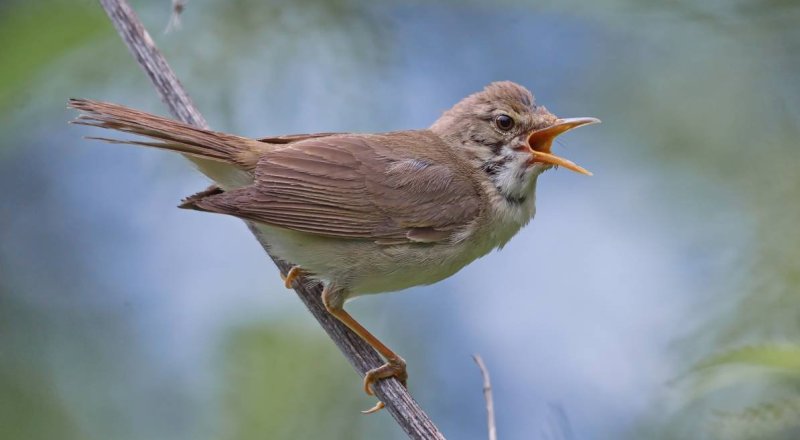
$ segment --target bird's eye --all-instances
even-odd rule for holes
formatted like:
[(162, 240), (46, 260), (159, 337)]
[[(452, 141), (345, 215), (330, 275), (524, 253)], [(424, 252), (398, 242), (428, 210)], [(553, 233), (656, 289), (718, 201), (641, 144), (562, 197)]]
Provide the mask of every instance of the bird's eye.
[(508, 131), (514, 127), (514, 119), (509, 116), (504, 114), (500, 114), (495, 119), (495, 123), (498, 128), (503, 131)]

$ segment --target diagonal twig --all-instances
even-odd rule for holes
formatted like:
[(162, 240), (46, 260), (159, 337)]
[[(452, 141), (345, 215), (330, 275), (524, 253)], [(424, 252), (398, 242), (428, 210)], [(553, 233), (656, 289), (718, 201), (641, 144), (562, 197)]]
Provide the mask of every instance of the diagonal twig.
[(486, 403), (488, 434), (489, 440), (497, 440), (494, 407), (492, 391), (489, 373), (487, 368), (482, 358), (479, 354), (474, 354), (473, 358), (480, 370), (483, 380), (483, 392)]
[[(125, 0), (99, 0), (121, 37), (140, 66), (144, 69), (163, 101), (168, 107), (173, 116), (182, 121), (206, 129), (208, 124), (197, 109), (136, 15)], [(380, 366), (383, 362), (379, 355), (367, 344), (326, 311), (321, 300), (321, 288), (320, 284), (297, 285), (295, 292), (353, 366), (362, 376), (370, 369)], [(419, 406), (396, 378), (391, 378), (374, 383), (374, 391), (378, 398), (386, 404), (386, 408), (409, 437), (413, 439), (444, 439), (444, 437), (428, 416)], [(269, 256), (268, 243), (252, 223), (246, 223)], [(281, 261), (269, 255), (284, 275), (292, 265), (288, 262)]]

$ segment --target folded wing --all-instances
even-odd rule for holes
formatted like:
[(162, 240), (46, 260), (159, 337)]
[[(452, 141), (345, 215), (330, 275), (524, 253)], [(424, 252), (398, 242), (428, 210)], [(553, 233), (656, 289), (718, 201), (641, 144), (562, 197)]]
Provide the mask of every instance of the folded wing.
[[(385, 244), (444, 241), (480, 214), (480, 197), (476, 186), (465, 173), (456, 173), (450, 162), (436, 159), (447, 152), (429, 150), (447, 148), (432, 134), (416, 132), (379, 135), (336, 135), (304, 140), (264, 155), (257, 165), (255, 183), (247, 187), (202, 198), (185, 207), (232, 215), (254, 221), (317, 235), (354, 239), (367, 239)], [(433, 154), (412, 154), (421, 142), (430, 144), (422, 146)]]

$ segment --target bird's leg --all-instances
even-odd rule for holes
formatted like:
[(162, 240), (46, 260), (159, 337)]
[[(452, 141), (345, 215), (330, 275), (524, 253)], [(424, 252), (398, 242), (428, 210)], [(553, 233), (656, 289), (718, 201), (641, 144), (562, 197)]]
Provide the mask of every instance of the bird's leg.
[(282, 278), (287, 289), (291, 289), (294, 281), (301, 276), (305, 275), (305, 273), (300, 266), (293, 266), (287, 273), (284, 277), (281, 273), (281, 278)]
[[(329, 286), (325, 286), (322, 295), (322, 299), (327, 311), (354, 332), (383, 356), (387, 360), (382, 366), (366, 371), (363, 384), (365, 392), (369, 395), (375, 395), (371, 385), (378, 380), (391, 377), (396, 377), (404, 387), (407, 386), (407, 374), (405, 361), (374, 336), (348, 313), (343, 308), (344, 298), (338, 292)], [(384, 407), (384, 403), (380, 401), (372, 408), (362, 412), (366, 414), (374, 413)]]

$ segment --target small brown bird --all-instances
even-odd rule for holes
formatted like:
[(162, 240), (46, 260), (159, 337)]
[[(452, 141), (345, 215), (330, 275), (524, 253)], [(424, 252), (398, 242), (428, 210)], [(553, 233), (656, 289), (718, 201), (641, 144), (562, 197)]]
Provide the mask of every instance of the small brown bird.
[[(536, 177), (556, 165), (590, 176), (590, 172), (550, 152), (555, 137), (575, 127), (600, 122), (594, 118), (560, 119), (536, 104), (530, 91), (512, 82), (497, 82), (455, 104), (428, 129), (377, 134), (323, 133), (251, 139), (199, 128), (117, 105), (82, 99), (71, 99), (68, 105), (84, 113), (74, 122), (150, 137), (153, 141), (121, 141), (99, 138), (106, 141), (155, 147), (183, 153), (219, 185), (186, 198), (179, 207), (236, 216), (256, 223), (268, 241), (273, 255), (296, 264), (284, 280), (288, 288), (299, 276), (319, 280), (324, 284), (323, 301), (328, 311), (365, 340), (387, 360), (384, 365), (365, 374), (364, 389), (370, 395), (375, 380), (395, 376), (405, 385), (407, 378), (405, 361), (370, 333), (342, 308), (346, 300), (360, 295), (392, 291), (436, 282), (452, 275), (472, 261), (505, 244), (534, 217)], [(367, 412), (375, 412), (384, 406), (380, 402)]]

